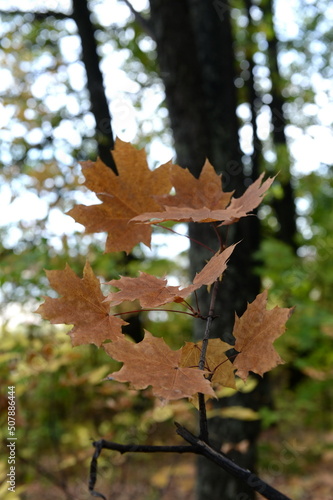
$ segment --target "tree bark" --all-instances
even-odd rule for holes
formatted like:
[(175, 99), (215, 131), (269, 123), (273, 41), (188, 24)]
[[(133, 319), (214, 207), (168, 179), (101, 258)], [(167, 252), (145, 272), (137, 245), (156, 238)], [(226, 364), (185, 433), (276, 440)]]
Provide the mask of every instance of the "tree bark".
[(87, 4), (87, 0), (73, 0), (73, 12), (72, 16), (77, 26), (82, 48), (82, 60), (86, 69), (87, 81), (87, 85), (90, 96), (91, 110), (94, 116), (96, 124), (96, 136), (99, 155), (103, 162), (108, 166), (117, 174), (117, 169), (110, 150), (114, 149), (114, 141), (111, 123), (111, 117), (105, 91), (102, 73), (99, 66), (99, 59), (95, 34), (95, 30), (90, 18), (91, 14)]
[[(161, 76), (164, 82), (171, 125), (173, 132), (178, 163), (198, 177), (206, 157), (223, 177), (225, 190), (235, 190), (238, 196), (243, 193), (246, 187), (238, 138), (238, 123), (236, 115), (237, 98), (234, 83), (234, 54), (229, 9), (225, 8), (223, 14), (216, 8), (216, 3), (205, 0), (150, 0), (152, 22), (154, 30)], [(230, 228), (227, 244), (242, 240), (231, 260), (219, 291), (216, 313), (220, 316), (212, 324), (213, 336), (232, 342), (231, 334), (235, 310), (239, 315), (245, 310), (247, 301), (252, 301), (259, 291), (260, 282), (253, 272), (253, 253), (259, 246), (259, 222), (254, 216)], [(253, 469), (255, 461), (255, 443), (259, 430), (259, 423), (215, 417), (209, 421), (210, 438), (214, 446), (220, 447), (225, 442), (234, 444), (247, 439), (249, 446), (245, 453), (235, 450), (230, 454), (241, 466)], [(240, 484), (233, 478), (210, 463), (200, 460), (198, 477), (197, 498), (201, 500), (232, 500), (244, 498), (254, 499), (253, 490)], [(241, 393), (219, 401), (219, 406), (245, 405), (256, 409), (268, 398), (266, 379), (254, 392), (245, 395)], [(189, 235), (194, 239), (216, 246), (214, 231), (207, 225), (194, 225), (189, 226)], [(193, 243), (190, 249), (190, 263), (192, 276), (202, 268), (210, 254), (201, 247)], [(199, 290), (199, 300), (204, 312), (208, 311), (209, 297), (206, 290)], [(201, 340), (204, 327), (198, 322), (195, 327), (194, 337)]]
[(285, 132), (286, 122), (285, 114), (283, 109), (285, 102), (282, 92), (283, 85), (279, 70), (278, 57), (278, 40), (275, 32), (273, 18), (273, 4), (272, 0), (267, 0), (263, 5), (265, 20), (270, 29), (268, 31), (268, 63), (270, 71), (272, 88), (271, 91), (272, 100), (270, 106), (272, 118), (272, 131), (273, 141), (276, 148), (277, 160), (279, 167), (279, 181), (280, 179), (283, 194), (281, 198), (274, 200), (273, 205), (277, 219), (279, 223), (279, 229), (276, 236), (296, 251), (297, 249), (296, 236), (297, 232), (294, 194), (294, 190), (292, 184), (290, 170), (290, 156), (287, 149), (287, 140)]

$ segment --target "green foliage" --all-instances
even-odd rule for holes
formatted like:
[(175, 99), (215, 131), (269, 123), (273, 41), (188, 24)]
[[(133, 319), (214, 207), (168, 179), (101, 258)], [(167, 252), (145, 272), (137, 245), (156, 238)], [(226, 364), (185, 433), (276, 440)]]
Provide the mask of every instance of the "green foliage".
[[(258, 272), (262, 275), (264, 283), (271, 287), (271, 297), (288, 305), (292, 303), (296, 305), (295, 313), (288, 324), (288, 333), (277, 342), (283, 358), (288, 362), (288, 366), (277, 370), (278, 375), (273, 374), (274, 383), (279, 388), (276, 392), (276, 409), (272, 412), (266, 411), (263, 421), (287, 422), (291, 426), (293, 421), (298, 422), (302, 421), (306, 426), (329, 428), (332, 424), (331, 413), (333, 403), (332, 382), (333, 376), (332, 361), (333, 316), (332, 312), (333, 282), (332, 269), (330, 264), (332, 243), (332, 219), (329, 215), (333, 210), (332, 192), (333, 180), (330, 170), (315, 173), (298, 178), (296, 191), (299, 217), (299, 248), (296, 255), (286, 244), (271, 237), (264, 240), (257, 256), (264, 262), (264, 267), (258, 267)], [(264, 220), (267, 224), (270, 215)], [(279, 397), (280, 390), (284, 398)]]
[[(15, 383), (17, 399), (16, 436), (20, 445), (17, 451), (21, 466), (17, 468), (17, 485), (23, 485), (21, 491), (30, 491), (34, 484), (50, 485), (49, 476), (54, 479), (50, 482), (60, 486), (64, 483), (72, 492), (74, 482), (80, 480), (83, 492), (86, 488), (86, 475), (91, 457), (91, 449), (86, 444), (92, 439), (102, 436), (109, 440), (130, 442), (143, 441), (154, 443), (163, 432), (170, 433), (171, 419), (179, 413), (190, 412), (186, 405), (173, 405), (165, 415), (148, 393), (142, 397), (139, 391), (129, 390), (122, 384), (103, 381), (103, 377), (120, 365), (112, 360), (102, 351), (92, 346), (72, 349), (67, 341), (67, 336), (60, 329), (43, 324), (22, 332), (2, 332), (0, 353), (1, 407), (7, 408), (6, 387)], [(1, 440), (6, 441), (6, 412), (3, 410), (1, 418)], [(159, 431), (156, 437), (156, 416), (159, 423)]]

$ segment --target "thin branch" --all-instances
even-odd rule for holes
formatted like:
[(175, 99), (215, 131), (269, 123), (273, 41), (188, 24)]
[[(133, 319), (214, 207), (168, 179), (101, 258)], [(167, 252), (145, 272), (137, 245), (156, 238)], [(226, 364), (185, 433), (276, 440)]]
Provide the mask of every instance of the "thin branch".
[(60, 20), (71, 18), (72, 16), (70, 13), (66, 14), (63, 13), (58, 11), (32, 11), (30, 10), (24, 11), (16, 9), (11, 9), (7, 10), (0, 10), (0, 15), (9, 16), (13, 16), (17, 15), (24, 16), (28, 14), (33, 16), (35, 20), (42, 21), (43, 21), (51, 17)]
[[(214, 284), (211, 296), (209, 311), (206, 323), (205, 333), (202, 341), (202, 345), (199, 363), (199, 369), (204, 370), (209, 337), (210, 336), (211, 324), (214, 318), (215, 303), (216, 301), (219, 282), (217, 279)], [(207, 442), (209, 441), (208, 427), (208, 423), (206, 409), (205, 397), (203, 393), (198, 393), (199, 411), (200, 438)]]
[(133, 452), (154, 453), (158, 452), (169, 453), (198, 453), (196, 447), (191, 445), (160, 446), (131, 444), (125, 445), (101, 439), (101, 440), (92, 442), (95, 449), (91, 462), (89, 480), (89, 490), (93, 496), (106, 500), (106, 498), (100, 493), (94, 490), (97, 478), (98, 466), (97, 462), (102, 449), (105, 449), (117, 451), (121, 453)]
[(171, 232), (177, 235), (182, 236), (187, 238), (194, 243), (195, 243), (210, 251), (211, 253), (215, 254), (216, 252), (211, 248), (202, 242), (193, 238), (186, 234), (183, 234), (179, 233), (171, 228), (164, 226), (160, 223), (155, 223), (151, 225), (155, 225)]
[(130, 10), (134, 16), (136, 21), (146, 33), (148, 35), (154, 40), (155, 40), (155, 34), (153, 29), (153, 25), (150, 19), (147, 19), (144, 17), (137, 11), (135, 9), (132, 5), (128, 0), (123, 0), (123, 1), (127, 6)]
[(175, 453), (185, 453), (189, 452), (196, 453), (195, 447), (187, 445), (155, 445), (121, 444), (114, 442), (102, 439), (92, 443), (95, 448), (100, 450), (105, 449), (117, 451), (123, 454), (129, 452), (133, 452), (154, 453), (158, 452)]
[(160, 446), (131, 444), (125, 445), (109, 441), (103, 439), (93, 442), (95, 450), (91, 463), (89, 481), (89, 490), (93, 496), (104, 499), (106, 498), (94, 489), (96, 484), (98, 468), (97, 467), (97, 462), (102, 449), (114, 450), (122, 453), (133, 452), (154, 453), (158, 452), (177, 453), (192, 453), (204, 456), (209, 460), (215, 463), (235, 477), (244, 481), (253, 489), (269, 500), (291, 500), (291, 499), (269, 485), (252, 472), (241, 467), (232, 461), (224, 454), (216, 450), (199, 438), (195, 436), (189, 431), (178, 423), (175, 423), (177, 430), (176, 432), (186, 441), (191, 445)]
[(206, 319), (205, 317), (201, 316), (195, 311), (191, 312), (176, 310), (167, 309), (149, 308), (142, 308), (144, 309), (136, 310), (126, 311), (118, 313), (112, 314), (112, 316), (120, 316), (128, 314), (132, 314), (142, 312), (157, 312), (155, 311), (171, 312), (183, 314), (192, 316), (197, 318)]
[(199, 438), (195, 436), (189, 431), (187, 429), (176, 423), (177, 428), (177, 432), (183, 439), (191, 444), (195, 450), (195, 453), (202, 455), (219, 466), (238, 479), (241, 479), (247, 483), (252, 489), (260, 493), (261, 495), (269, 500), (291, 500), (290, 498), (269, 485), (252, 472), (239, 466), (222, 453), (214, 449)]

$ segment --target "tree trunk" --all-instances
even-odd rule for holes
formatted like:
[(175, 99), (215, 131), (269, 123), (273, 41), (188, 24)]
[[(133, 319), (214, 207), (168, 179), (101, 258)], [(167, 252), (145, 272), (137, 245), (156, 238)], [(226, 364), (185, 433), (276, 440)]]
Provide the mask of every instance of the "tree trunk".
[(276, 149), (279, 177), (282, 189), (282, 197), (274, 200), (273, 205), (279, 225), (277, 237), (289, 245), (296, 251), (297, 249), (296, 236), (297, 232), (294, 194), (294, 190), (292, 184), (290, 170), (290, 156), (288, 152), (286, 135), (285, 133), (286, 121), (283, 107), (285, 102), (282, 92), (283, 85), (279, 70), (278, 59), (278, 40), (275, 32), (273, 20), (273, 5), (272, 0), (267, 0), (263, 5), (265, 20), (269, 28), (268, 33), (268, 63), (270, 71), (272, 88), (271, 92), (272, 100), (270, 106), (272, 118), (272, 132), (274, 145)]
[[(152, 22), (156, 39), (159, 66), (164, 83), (169, 114), (174, 137), (178, 163), (198, 177), (206, 157), (223, 176), (225, 190), (236, 190), (237, 195), (242, 194), (246, 187), (238, 138), (238, 123), (236, 115), (237, 98), (234, 83), (234, 57), (229, 8), (219, 11), (217, 3), (204, 0), (150, 0)], [(245, 310), (247, 301), (252, 301), (259, 291), (260, 283), (258, 277), (253, 274), (253, 253), (259, 246), (259, 222), (254, 216), (230, 228), (228, 236), (228, 243), (242, 240), (233, 256), (220, 288), (216, 311), (219, 316), (213, 323), (213, 336), (232, 342), (231, 334), (235, 310), (239, 314)], [(219, 448), (224, 443), (230, 443), (233, 449), (230, 454), (241, 466), (251, 469), (255, 469), (255, 441), (259, 431), (259, 423), (232, 419), (215, 418), (208, 420), (211, 443)], [(204, 460), (200, 460), (198, 476), (198, 500), (217, 500), (254, 499), (254, 493), (248, 486), (240, 484), (226, 473)], [(257, 409), (267, 398), (267, 384), (265, 380), (250, 394), (238, 393), (232, 397), (222, 399), (218, 403), (219, 407), (243, 405)], [(214, 234), (210, 226), (193, 224), (188, 228), (191, 238), (216, 246)], [(193, 243), (190, 249), (190, 263), (192, 275), (202, 268), (210, 254), (201, 247)], [(199, 299), (203, 312), (208, 310), (209, 297), (206, 290), (199, 290)], [(196, 322), (194, 335), (196, 339), (202, 339), (204, 325)], [(246, 440), (249, 446), (245, 452), (235, 449), (237, 443)]]
[(73, 0), (73, 11), (72, 16), (77, 26), (82, 48), (82, 60), (86, 70), (88, 91), (90, 95), (91, 109), (96, 122), (96, 136), (98, 147), (99, 155), (103, 162), (108, 166), (117, 174), (117, 169), (110, 150), (114, 149), (114, 141), (111, 124), (111, 117), (105, 91), (102, 73), (99, 66), (99, 57), (97, 51), (97, 44), (95, 36), (95, 30), (90, 18), (91, 14), (88, 7), (87, 0)]

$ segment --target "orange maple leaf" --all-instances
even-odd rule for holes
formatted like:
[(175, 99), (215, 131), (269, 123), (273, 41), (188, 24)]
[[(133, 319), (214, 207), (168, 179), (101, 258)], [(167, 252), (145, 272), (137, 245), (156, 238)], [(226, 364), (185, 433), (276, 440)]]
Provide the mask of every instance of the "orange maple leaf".
[(223, 273), (226, 269), (228, 260), (236, 245), (236, 244), (225, 249), (222, 253), (218, 253), (213, 256), (199, 273), (197, 273), (191, 285), (182, 289), (178, 286), (167, 286), (167, 279), (159, 278), (140, 271), (139, 278), (123, 277), (111, 281), (107, 283), (122, 290), (118, 292), (111, 292), (104, 301), (110, 302), (111, 307), (117, 305), (124, 301), (128, 300), (132, 301), (138, 299), (142, 307), (154, 308), (172, 302), (179, 302), (184, 299), (194, 291), (204, 285), (210, 285), (216, 281)]
[[(260, 205), (265, 194), (275, 180), (275, 176), (267, 179), (263, 182), (264, 173), (262, 173), (257, 180), (250, 185), (244, 193), (243, 195), (238, 198), (232, 198), (228, 209), (235, 210), (240, 212), (239, 218), (243, 217), (247, 215)], [(220, 225), (225, 225), (231, 222), (225, 221)], [(235, 222), (239, 219), (231, 221)]]
[(138, 278), (122, 277), (110, 281), (106, 283), (122, 290), (118, 292), (111, 292), (104, 301), (109, 302), (111, 306), (117, 305), (124, 301), (133, 301), (138, 299), (142, 307), (147, 308), (147, 307), (152, 308), (160, 306), (173, 301), (175, 297), (179, 295), (179, 286), (168, 286), (166, 279), (156, 277), (143, 272), (141, 272)]
[(277, 306), (271, 310), (266, 310), (267, 298), (268, 292), (266, 290), (260, 294), (256, 298), (247, 308), (243, 315), (240, 318), (236, 315), (233, 333), (236, 340), (234, 348), (239, 352), (234, 363), (234, 367), (237, 368), (236, 374), (245, 381), (250, 371), (262, 375), (279, 364), (284, 363), (272, 345), (275, 340), (284, 333), (286, 322), (293, 312), (294, 308), (281, 308)]
[(120, 318), (109, 315), (109, 305), (103, 302), (105, 298), (100, 288), (100, 282), (94, 274), (88, 262), (87, 262), (84, 269), (83, 277), (81, 280), (68, 265), (62, 270), (46, 271), (50, 284), (63, 297), (59, 298), (55, 298), (45, 297), (45, 302), (39, 306), (37, 311), (43, 318), (48, 320), (54, 324), (73, 324), (74, 328), (69, 333), (73, 346), (92, 343), (99, 347), (105, 339), (115, 340), (123, 337), (121, 330), (122, 325), (128, 324)]
[(222, 190), (221, 177), (223, 176), (217, 174), (213, 167), (207, 159), (201, 172), (199, 178), (194, 177), (188, 169), (181, 168), (177, 165), (172, 165), (170, 168), (171, 182), (176, 191), (175, 195), (167, 195), (155, 197), (160, 204), (164, 206), (180, 207), (199, 208), (206, 207), (211, 210), (216, 209), (225, 209), (229, 203), (233, 192), (225, 192)]
[[(263, 173), (245, 192), (241, 197), (237, 198), (232, 197), (229, 205), (223, 208), (210, 208), (206, 206), (169, 206), (166, 204), (163, 205), (164, 211), (147, 212), (133, 218), (132, 221), (142, 223), (153, 224), (167, 221), (190, 222), (205, 222), (223, 221), (221, 225), (227, 225), (238, 221), (241, 217), (245, 217), (256, 208), (261, 202), (264, 195), (274, 180), (274, 178), (269, 178), (262, 185)], [(168, 203), (172, 203), (172, 197), (167, 198)], [(222, 197), (219, 203), (223, 203), (224, 198)], [(163, 203), (162, 196), (158, 200)]]
[(113, 358), (124, 363), (123, 367), (117, 372), (110, 374), (108, 378), (122, 382), (130, 382), (135, 389), (144, 389), (151, 385), (154, 395), (164, 400), (174, 400), (186, 397), (190, 397), (198, 392), (214, 396), (215, 394), (211, 386), (209, 381), (205, 379), (205, 372), (196, 368), (180, 367), (181, 350), (174, 351), (167, 346), (162, 338), (153, 337), (150, 333), (146, 331), (144, 340), (136, 344), (123, 339), (102, 345), (106, 352)]
[(87, 233), (100, 232), (107, 232), (106, 252), (126, 251), (128, 254), (137, 243), (142, 242), (150, 247), (151, 229), (142, 224), (136, 224), (130, 221), (135, 215), (152, 210), (157, 211), (162, 209), (154, 199), (154, 195), (162, 195), (168, 193), (172, 187), (169, 177), (169, 170), (170, 164), (165, 164), (152, 171), (148, 168), (145, 151), (134, 148), (131, 144), (116, 139), (115, 149), (112, 153), (119, 172), (118, 176), (99, 159), (95, 162), (88, 161), (83, 163), (82, 171), (85, 177), (85, 186), (95, 193), (102, 202), (101, 204), (88, 206), (78, 205), (68, 212), (76, 221), (84, 225)]
[[(234, 366), (229, 360), (225, 353), (225, 352), (233, 347), (219, 339), (209, 339), (208, 344), (205, 361), (205, 371), (210, 374), (210, 379), (213, 384), (219, 384), (225, 387), (229, 387), (236, 389), (234, 370)], [(202, 342), (194, 343), (188, 341), (182, 349), (181, 366), (188, 367), (199, 366), (202, 347)]]

